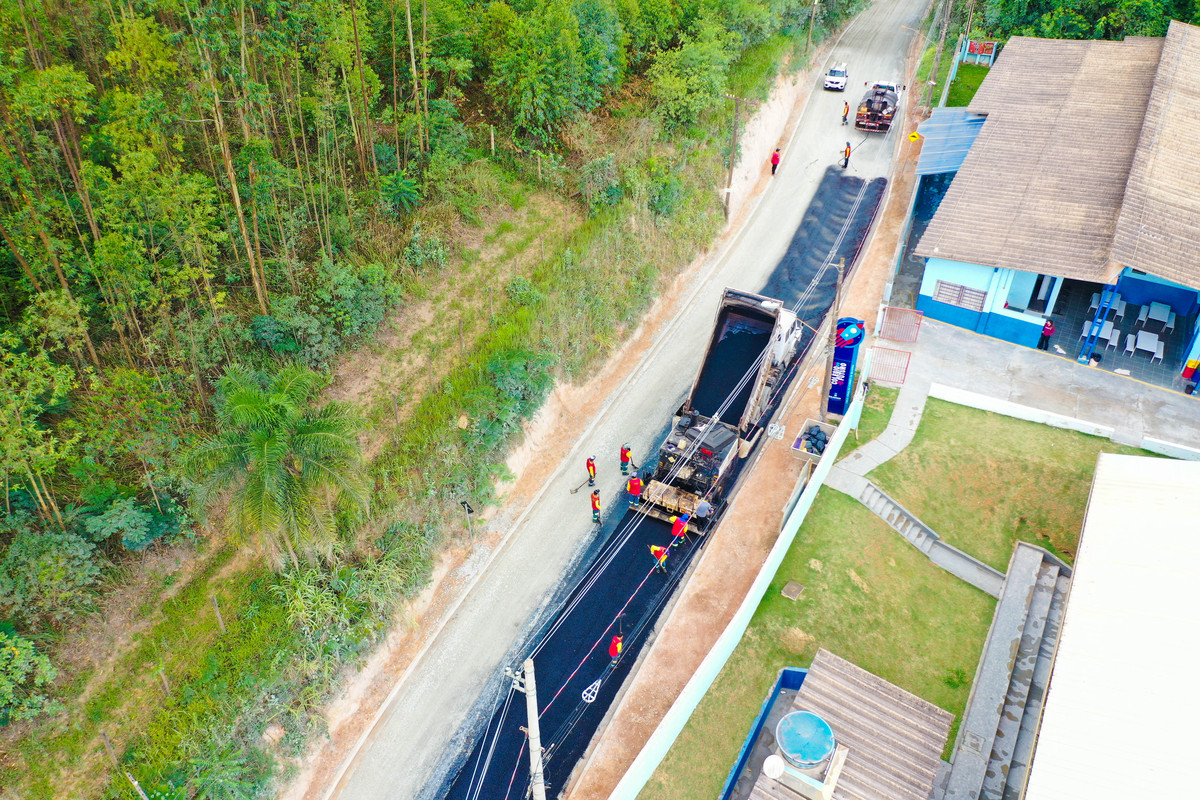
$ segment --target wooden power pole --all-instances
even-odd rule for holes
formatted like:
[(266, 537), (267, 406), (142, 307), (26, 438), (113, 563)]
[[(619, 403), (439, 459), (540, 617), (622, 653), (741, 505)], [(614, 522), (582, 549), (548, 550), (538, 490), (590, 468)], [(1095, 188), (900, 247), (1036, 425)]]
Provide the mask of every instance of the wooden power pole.
[(840, 258), (837, 270), (837, 279), (834, 302), (829, 311), (829, 323), (827, 363), (824, 375), (822, 397), (820, 403), (820, 413), (822, 423), (828, 420), (828, 402), (831, 386), (837, 331), (837, 320), (840, 313), (842, 289), (843, 285), (845, 268), (845, 259)]
[(520, 677), (510, 669), (506, 669), (506, 674), (513, 679), (513, 688), (525, 694), (527, 709), (527, 732), (530, 756), (530, 783), (532, 800), (546, 800), (542, 755), (534, 665), (533, 661), (530, 657), (524, 662), (523, 673)]

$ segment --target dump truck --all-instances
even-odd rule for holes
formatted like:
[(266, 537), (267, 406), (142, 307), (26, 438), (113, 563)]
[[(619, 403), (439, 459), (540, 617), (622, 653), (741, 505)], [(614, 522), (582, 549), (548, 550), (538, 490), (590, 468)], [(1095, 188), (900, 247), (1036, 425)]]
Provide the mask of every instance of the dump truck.
[(901, 86), (895, 82), (882, 81), (872, 84), (858, 105), (856, 116), (855, 126), (858, 130), (884, 132), (889, 130), (898, 107)]
[(642, 495), (643, 512), (666, 521), (682, 513), (691, 515), (691, 530), (703, 531), (716, 518), (740, 468), (740, 462), (749, 455), (782, 396), (782, 389), (801, 350), (803, 325), (781, 301), (760, 295), (726, 288), (706, 354), (686, 400), (674, 414), (671, 430), (662, 444)]

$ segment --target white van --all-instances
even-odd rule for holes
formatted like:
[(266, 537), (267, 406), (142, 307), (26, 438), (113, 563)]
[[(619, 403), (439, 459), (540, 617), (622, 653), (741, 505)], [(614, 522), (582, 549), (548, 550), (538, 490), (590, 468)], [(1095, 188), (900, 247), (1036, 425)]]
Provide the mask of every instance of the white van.
[(844, 63), (837, 63), (829, 70), (824, 79), (824, 89), (829, 90), (844, 91), (847, 85), (848, 75), (847, 65)]

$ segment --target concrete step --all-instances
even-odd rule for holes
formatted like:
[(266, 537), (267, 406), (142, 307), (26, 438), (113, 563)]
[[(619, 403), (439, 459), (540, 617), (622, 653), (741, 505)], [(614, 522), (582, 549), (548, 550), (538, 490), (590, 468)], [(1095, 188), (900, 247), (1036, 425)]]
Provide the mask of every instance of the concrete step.
[(1037, 576), (1004, 703), (1000, 716), (989, 762), (979, 797), (983, 800), (1001, 800), (1033, 680), (1033, 671), (1042, 645), (1045, 625), (1059, 571), (1057, 566), (1043, 563)]
[(1035, 665), (1028, 698), (1022, 718), (1002, 796), (1006, 800), (1019, 800), (1023, 795), (1036, 741), (1036, 736), (1044, 703), (1065, 610), (1070, 578), (1060, 570), (1056, 580)]
[(1020, 648), (1032, 599), (1043, 566), (1042, 551), (1036, 548), (1018, 545), (1012, 556), (975, 678), (969, 702), (961, 724), (945, 796), (946, 800), (978, 800), (988, 766), (1002, 711)]

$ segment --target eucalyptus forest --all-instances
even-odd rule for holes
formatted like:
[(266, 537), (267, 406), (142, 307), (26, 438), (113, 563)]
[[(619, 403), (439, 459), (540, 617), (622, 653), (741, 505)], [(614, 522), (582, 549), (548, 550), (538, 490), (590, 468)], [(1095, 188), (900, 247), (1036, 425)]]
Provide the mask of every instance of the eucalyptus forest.
[[(508, 449), (556, 382), (581, 378), (630, 332), (663, 285), (709, 244), (724, 224), (718, 191), (729, 163), (730, 96), (764, 99), (779, 71), (805, 68), (809, 21), (814, 48), (865, 3), (856, 0), (656, 0), (145, 0), (0, 0), (0, 632), (0, 797), (246, 798), (272, 796), (321, 724), (321, 707), (392, 626), (398, 610), (427, 584), (437, 551), (463, 535), (460, 501), (482, 508), (496, 500)], [(978, 34), (1102, 38), (1162, 34), (1169, 18), (1192, 19), (1192, 2), (988, 3), (955, 8), (959, 28), (971, 12)], [(391, 383), (378, 384), (364, 365), (389, 360)], [(97, 639), (119, 617), (124, 629)]]

